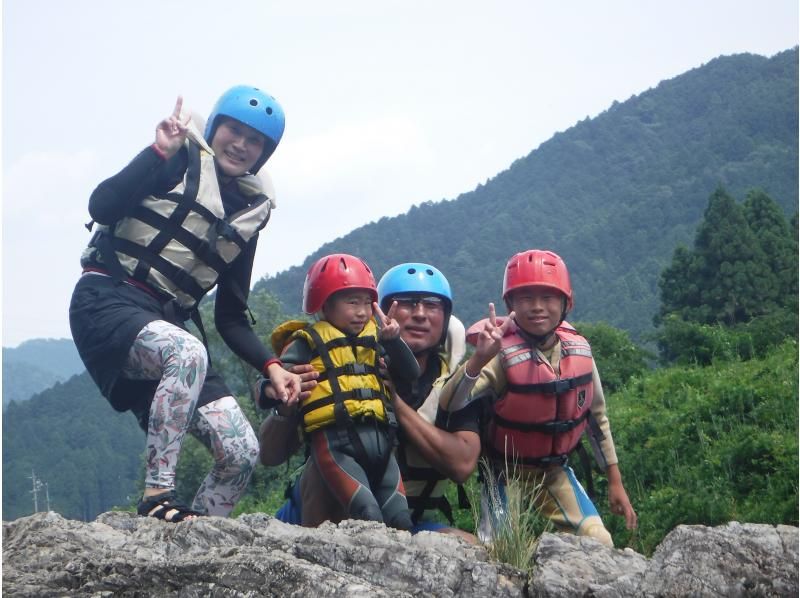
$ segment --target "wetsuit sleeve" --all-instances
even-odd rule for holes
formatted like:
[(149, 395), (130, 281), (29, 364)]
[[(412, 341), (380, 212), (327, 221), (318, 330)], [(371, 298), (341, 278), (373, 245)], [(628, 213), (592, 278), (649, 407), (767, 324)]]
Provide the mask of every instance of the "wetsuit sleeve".
[[(603, 435), (603, 439), (596, 443), (592, 442), (592, 447), (595, 451), (599, 450), (606, 465), (618, 464), (618, 460), (611, 432), (610, 424), (606, 410), (606, 403), (598, 370), (593, 359), (592, 367), (593, 377), (593, 395), (591, 411)], [(597, 458), (597, 463), (602, 463), (601, 459)]]
[(187, 163), (186, 150), (182, 149), (171, 158), (166, 161), (156, 153), (151, 146), (141, 152), (125, 167), (118, 173), (102, 182), (93, 192), (89, 201), (89, 213), (93, 220), (100, 224), (111, 225), (129, 214), (140, 202), (145, 197), (151, 194), (169, 191), (182, 179)]
[(465, 407), (470, 403), (479, 399), (493, 401), (504, 393), (506, 386), (506, 380), (499, 356), (495, 356), (488, 364), (484, 366), (477, 378), (469, 378), (466, 374), (466, 363), (461, 365), (446, 383), (440, 394), (440, 408), (452, 412), (457, 411)]
[(451, 413), (439, 408), (437, 412), (435, 426), (448, 432), (468, 431), (480, 434), (480, 424), (483, 408), (483, 402), (480, 400), (473, 400), (464, 408)]
[(225, 343), (237, 356), (248, 363), (258, 371), (262, 371), (264, 365), (272, 356), (270, 351), (254, 332), (247, 314), (247, 300), (249, 293), (251, 276), (257, 241), (257, 236), (250, 241), (228, 270), (220, 276), (215, 304), (215, 322), (217, 330)]
[(296, 338), (286, 346), (280, 357), (285, 367), (296, 365), (308, 364), (311, 360), (312, 356), (312, 352), (310, 347), (304, 338)]
[(393, 339), (382, 340), (381, 345), (385, 354), (388, 358), (387, 365), (390, 377), (394, 380), (414, 381), (421, 376), (421, 371), (418, 362), (407, 344), (399, 336)]

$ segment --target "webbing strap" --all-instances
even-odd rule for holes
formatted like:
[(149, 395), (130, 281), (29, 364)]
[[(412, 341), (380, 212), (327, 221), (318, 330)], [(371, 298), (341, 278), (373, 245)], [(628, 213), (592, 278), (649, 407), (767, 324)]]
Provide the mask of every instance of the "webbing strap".
[(561, 394), (591, 382), (593, 377), (592, 371), (580, 376), (533, 384), (515, 384), (509, 383), (507, 387), (509, 391), (517, 393), (532, 394)]
[(538, 422), (538, 423), (514, 421), (506, 419), (496, 414), (493, 417), (497, 424), (505, 428), (522, 431), (533, 431), (553, 435), (565, 433), (575, 428), (588, 418), (590, 411), (588, 410), (575, 419), (569, 420), (555, 420), (547, 422)]

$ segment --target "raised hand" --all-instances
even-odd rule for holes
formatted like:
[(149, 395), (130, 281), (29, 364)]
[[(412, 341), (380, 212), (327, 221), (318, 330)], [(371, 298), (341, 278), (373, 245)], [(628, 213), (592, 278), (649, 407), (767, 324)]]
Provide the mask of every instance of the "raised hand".
[(394, 317), (397, 307), (397, 302), (393, 301), (388, 311), (388, 314), (384, 314), (377, 302), (373, 302), (373, 311), (380, 325), (379, 336), (379, 340), (388, 340), (396, 338), (400, 335), (400, 325)]
[(183, 100), (181, 96), (178, 96), (175, 107), (172, 114), (163, 120), (157, 125), (155, 145), (164, 155), (167, 159), (173, 156), (178, 151), (185, 141), (187, 133), (187, 128), (192, 115), (187, 115), (185, 120), (181, 122), (181, 113)]
[(478, 335), (476, 342), (476, 350), (467, 363), (466, 373), (471, 377), (477, 376), (482, 368), (493, 358), (499, 353), (502, 339), (512, 322), (515, 315), (512, 311), (499, 326), (497, 322), (495, 307), (493, 303), (489, 303), (489, 316), (482, 331)]

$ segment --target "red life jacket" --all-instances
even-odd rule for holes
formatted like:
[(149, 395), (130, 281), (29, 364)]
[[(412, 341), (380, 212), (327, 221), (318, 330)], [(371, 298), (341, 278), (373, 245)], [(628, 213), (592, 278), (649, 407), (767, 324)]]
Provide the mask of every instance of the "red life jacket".
[(513, 327), (502, 340), (501, 361), (507, 380), (507, 389), (503, 396), (494, 403), (488, 433), (488, 449), (493, 458), (502, 458), (507, 455), (517, 462), (529, 465), (540, 466), (564, 462), (568, 454), (576, 447), (587, 424), (593, 397), (592, 353), (588, 341), (564, 322), (555, 332), (561, 342), (560, 377), (552, 368)]

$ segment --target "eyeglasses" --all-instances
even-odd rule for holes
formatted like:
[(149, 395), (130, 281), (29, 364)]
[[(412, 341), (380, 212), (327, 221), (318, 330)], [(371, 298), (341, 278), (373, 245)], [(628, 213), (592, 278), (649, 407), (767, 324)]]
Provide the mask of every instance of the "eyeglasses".
[(424, 311), (429, 312), (444, 311), (444, 301), (441, 297), (433, 296), (395, 296), (390, 299), (397, 303), (397, 308), (402, 310), (415, 311), (418, 305), (422, 305)]

